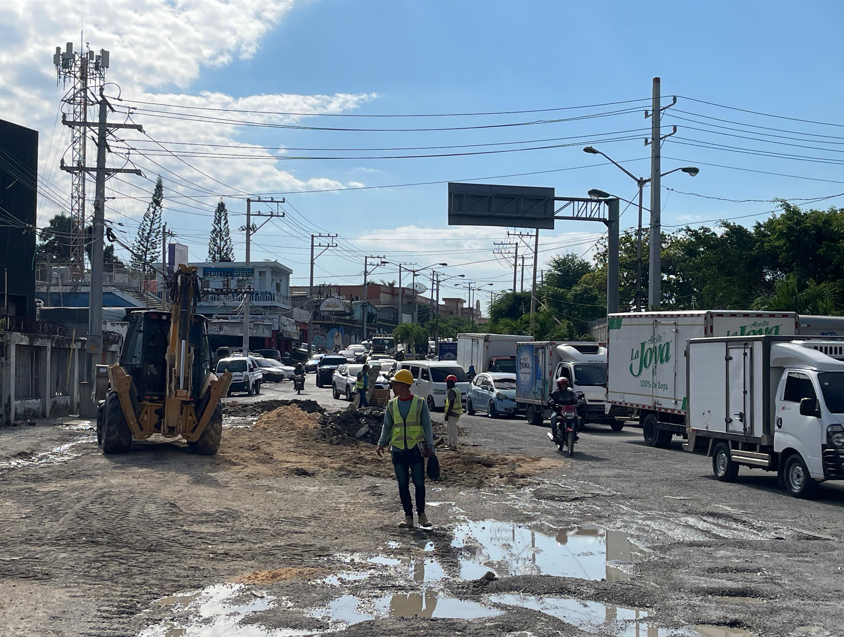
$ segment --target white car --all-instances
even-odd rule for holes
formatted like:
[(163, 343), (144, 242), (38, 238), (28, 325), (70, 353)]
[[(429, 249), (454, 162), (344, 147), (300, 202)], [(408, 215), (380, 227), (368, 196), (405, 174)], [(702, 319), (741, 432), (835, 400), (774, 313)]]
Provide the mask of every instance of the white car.
[(413, 394), (425, 399), (430, 411), (444, 408), (447, 392), (447, 388), (445, 380), (447, 376), (452, 375), (456, 376), (457, 380), (456, 386), (461, 392), (464, 403), (471, 386), (463, 368), (451, 361), (425, 361), (404, 361), (400, 362), (400, 369), (408, 369), (413, 376), (414, 382), (411, 388)]
[[(359, 364), (341, 365), (334, 373), (332, 380), (333, 398), (338, 399), (344, 397), (351, 402), (354, 398), (356, 391), (355, 385), (358, 373), (362, 370), (363, 365)], [(389, 382), (385, 376), (379, 374), (375, 383), (375, 387), (379, 389), (389, 389)]]
[(228, 392), (229, 396), (233, 392), (238, 391), (247, 393), (249, 396), (260, 394), (263, 377), (260, 366), (257, 363), (255, 358), (250, 357), (239, 356), (224, 358), (217, 362), (216, 373), (218, 376), (227, 371), (232, 372), (232, 380)]

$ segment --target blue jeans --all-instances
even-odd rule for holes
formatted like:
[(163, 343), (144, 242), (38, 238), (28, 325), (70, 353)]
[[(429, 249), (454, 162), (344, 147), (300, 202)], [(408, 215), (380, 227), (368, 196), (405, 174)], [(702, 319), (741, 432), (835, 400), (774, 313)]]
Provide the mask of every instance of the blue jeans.
[(415, 491), (417, 510), (420, 515), (425, 511), (424, 460), (417, 445), (407, 450), (392, 449), (391, 455), (399, 487), (399, 493), (402, 506), (406, 516), (412, 516), (413, 510), (409, 487), (411, 477), (415, 487)]
[(359, 395), (359, 407), (368, 407), (367, 394), (367, 387), (357, 390), (357, 392)]

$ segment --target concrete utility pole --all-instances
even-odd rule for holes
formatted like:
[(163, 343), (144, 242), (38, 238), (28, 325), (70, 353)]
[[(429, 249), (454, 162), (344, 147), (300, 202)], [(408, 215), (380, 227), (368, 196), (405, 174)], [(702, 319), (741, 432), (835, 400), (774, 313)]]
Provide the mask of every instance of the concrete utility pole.
[(539, 228), (535, 230), (534, 249), (534, 258), (532, 279), (531, 302), (530, 317), (531, 325), (532, 329), (534, 325), (534, 318), (536, 303), (537, 274), (538, 268), (539, 233)]
[[(254, 216), (267, 218), (260, 226), (253, 226), (251, 219), (252, 215), (251, 210), (251, 203), (269, 203), (280, 204), (285, 203), (285, 199), (277, 200), (273, 198), (265, 199), (259, 197), (256, 199), (247, 198), (246, 225), (240, 229), (245, 230), (246, 238), (245, 261), (247, 270), (250, 265), (251, 236), (256, 232), (274, 217), (285, 217), (284, 211), (269, 212), (268, 214), (257, 212)], [(250, 318), (250, 307), (251, 295), (254, 290), (254, 271), (253, 274), (253, 286), (249, 286), (244, 290), (243, 307), (244, 312), (242, 346), (244, 356), (248, 356), (249, 348)]]
[[(519, 249), (519, 243), (518, 240), (515, 244), (514, 266), (513, 289), (514, 295), (517, 290), (516, 284), (517, 286), (517, 281), (518, 261), (519, 257), (518, 253)], [(522, 292), (523, 290), (523, 275), (522, 277)]]
[(661, 182), (660, 180), (661, 164), (660, 152), (661, 148), (660, 130), (661, 118), (661, 101), (660, 78), (656, 76), (653, 80), (652, 96), (651, 175), (650, 228), (649, 290), (648, 299), (649, 310), (659, 310), (661, 297)]
[(362, 341), (367, 340), (366, 333), (367, 328), (368, 310), (367, 303), (368, 305), (368, 259), (377, 259), (382, 260), (373, 268), (373, 272), (378, 267), (382, 265), (386, 265), (386, 261), (384, 261), (385, 256), (365, 256), (364, 271), (364, 294), (362, 310), (363, 312), (363, 334)]
[(524, 283), (525, 261), (525, 255), (522, 255), (521, 260), (521, 271), (520, 288), (520, 292), (524, 292)]
[[(107, 124), (108, 109), (112, 108), (105, 96), (101, 86), (100, 93), (98, 124), (94, 124), (86, 121), (63, 121), (67, 126), (87, 128), (97, 126), (97, 164), (95, 169), (82, 165), (66, 166), (62, 160), (61, 169), (73, 174), (96, 173), (91, 265), (91, 279), (89, 295), (89, 324), (86, 351), (90, 354), (100, 354), (102, 350), (102, 305), (104, 276), (103, 269), (103, 246), (105, 191), (105, 183), (107, 176), (117, 173), (127, 173), (141, 175), (141, 171), (137, 169), (106, 169), (107, 137), (109, 130), (125, 128), (143, 131), (141, 125), (129, 124)], [(95, 372), (92, 366), (92, 380)], [(93, 365), (97, 364), (94, 358)]]
[[(316, 310), (314, 302), (313, 288), (314, 286), (314, 272), (315, 260), (330, 248), (336, 247), (334, 240), (338, 234), (319, 234), (315, 235), (311, 234), (310, 259), (310, 270), (309, 293), (308, 299), (309, 303), (308, 342), (308, 351), (311, 356), (313, 353), (313, 317)], [(319, 243), (315, 243), (315, 239), (323, 239), (321, 238), (329, 239), (328, 244)], [(315, 247), (323, 248), (321, 252), (315, 256)]]

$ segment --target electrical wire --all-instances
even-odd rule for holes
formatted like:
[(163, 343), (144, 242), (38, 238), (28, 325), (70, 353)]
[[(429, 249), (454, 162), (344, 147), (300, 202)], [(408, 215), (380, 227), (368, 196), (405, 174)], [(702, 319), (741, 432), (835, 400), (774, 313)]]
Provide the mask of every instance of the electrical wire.
[(192, 106), (148, 101), (133, 100), (125, 98), (113, 98), (119, 101), (135, 104), (150, 105), (192, 110), (288, 116), (329, 117), (370, 118), (400, 118), (457, 117), (489, 116), (540, 113), (603, 107), (642, 102), (649, 102), (651, 98), (644, 98), (587, 105), (583, 105), (537, 109), (503, 111), (412, 114), (372, 114), (350, 113), (302, 112), (269, 111), (261, 110), (230, 109), (215, 107)]

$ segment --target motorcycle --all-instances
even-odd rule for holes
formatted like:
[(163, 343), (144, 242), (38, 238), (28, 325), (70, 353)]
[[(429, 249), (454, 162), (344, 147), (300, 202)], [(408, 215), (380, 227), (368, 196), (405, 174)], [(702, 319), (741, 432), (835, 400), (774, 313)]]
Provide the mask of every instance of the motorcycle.
[(558, 450), (562, 453), (565, 447), (568, 456), (573, 456), (577, 432), (580, 419), (578, 412), (578, 408), (584, 399), (582, 392), (577, 392), (578, 400), (578, 405), (556, 405), (554, 408), (557, 415), (557, 437), (555, 438), (551, 432), (547, 433), (548, 437), (558, 446)]
[(305, 380), (305, 376), (302, 374), (298, 374), (294, 376), (293, 381), (294, 388), (297, 392), (297, 394), (301, 394), (302, 390), (304, 390)]

